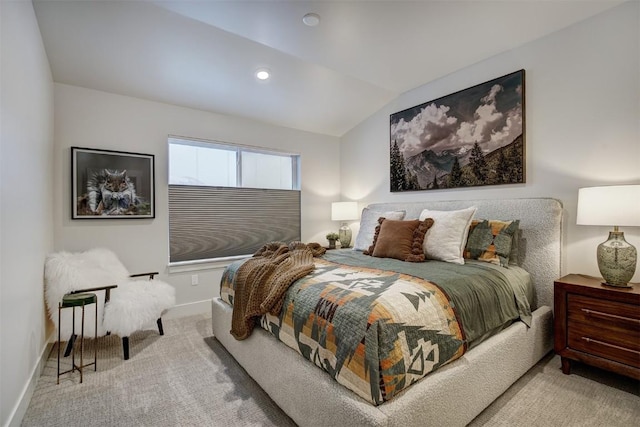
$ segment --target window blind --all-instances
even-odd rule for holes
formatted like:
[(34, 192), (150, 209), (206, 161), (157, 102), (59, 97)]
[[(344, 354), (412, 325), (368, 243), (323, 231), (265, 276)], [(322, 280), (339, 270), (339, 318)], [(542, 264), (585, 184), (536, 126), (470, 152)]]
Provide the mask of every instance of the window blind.
[(190, 261), (252, 254), (264, 244), (273, 241), (288, 242), (301, 239), (300, 190), (292, 190), (193, 186), (185, 185), (169, 185), (169, 212), (170, 262)]

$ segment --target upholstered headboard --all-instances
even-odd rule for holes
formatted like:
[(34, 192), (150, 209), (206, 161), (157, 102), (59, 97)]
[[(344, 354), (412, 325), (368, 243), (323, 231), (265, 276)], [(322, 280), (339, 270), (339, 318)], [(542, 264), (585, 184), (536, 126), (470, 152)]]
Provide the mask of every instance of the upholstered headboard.
[(560, 201), (549, 198), (523, 198), (519, 199), (470, 200), (393, 203), (377, 203), (371, 204), (367, 207), (377, 211), (406, 210), (406, 219), (418, 218), (423, 209), (440, 210), (455, 210), (473, 206), (478, 207), (474, 218), (505, 220), (519, 219), (521, 234), (519, 259), (521, 266), (531, 274), (536, 291), (537, 300), (533, 302), (535, 307), (545, 305), (553, 308), (553, 281), (560, 277), (562, 258), (562, 215), (563, 209)]

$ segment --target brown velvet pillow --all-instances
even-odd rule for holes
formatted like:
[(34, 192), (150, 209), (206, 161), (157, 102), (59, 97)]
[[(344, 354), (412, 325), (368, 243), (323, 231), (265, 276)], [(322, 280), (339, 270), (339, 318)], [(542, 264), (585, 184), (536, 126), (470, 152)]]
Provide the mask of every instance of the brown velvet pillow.
[(423, 245), (424, 237), (427, 231), (433, 224), (433, 219), (427, 217), (424, 221), (414, 220), (390, 220), (383, 218), (378, 218), (379, 225), (376, 227), (374, 236), (373, 243), (364, 254), (376, 257), (388, 258), (392, 258), (410, 262), (421, 262), (425, 260)]

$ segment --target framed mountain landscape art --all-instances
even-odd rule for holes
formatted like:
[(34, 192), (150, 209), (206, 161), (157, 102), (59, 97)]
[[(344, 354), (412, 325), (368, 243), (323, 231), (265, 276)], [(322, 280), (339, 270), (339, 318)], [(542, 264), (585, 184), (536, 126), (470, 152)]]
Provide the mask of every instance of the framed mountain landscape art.
[(154, 199), (154, 155), (75, 147), (71, 147), (72, 183), (72, 219), (116, 219), (155, 218)]
[(478, 186), (525, 183), (525, 70), (515, 72), (390, 115), (390, 188), (392, 192), (445, 189)]

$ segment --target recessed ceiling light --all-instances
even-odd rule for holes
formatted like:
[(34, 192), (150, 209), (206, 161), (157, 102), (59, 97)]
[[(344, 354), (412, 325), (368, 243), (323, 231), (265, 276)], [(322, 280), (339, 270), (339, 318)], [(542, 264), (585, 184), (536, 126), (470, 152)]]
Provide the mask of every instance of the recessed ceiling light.
[(270, 75), (270, 71), (268, 69), (262, 68), (260, 69), (258, 69), (255, 74), (257, 79), (261, 80), (265, 80), (269, 79)]
[(317, 26), (320, 22), (320, 17), (318, 14), (314, 13), (308, 13), (304, 15), (302, 19), (304, 23), (308, 26), (312, 26), (310, 27)]

